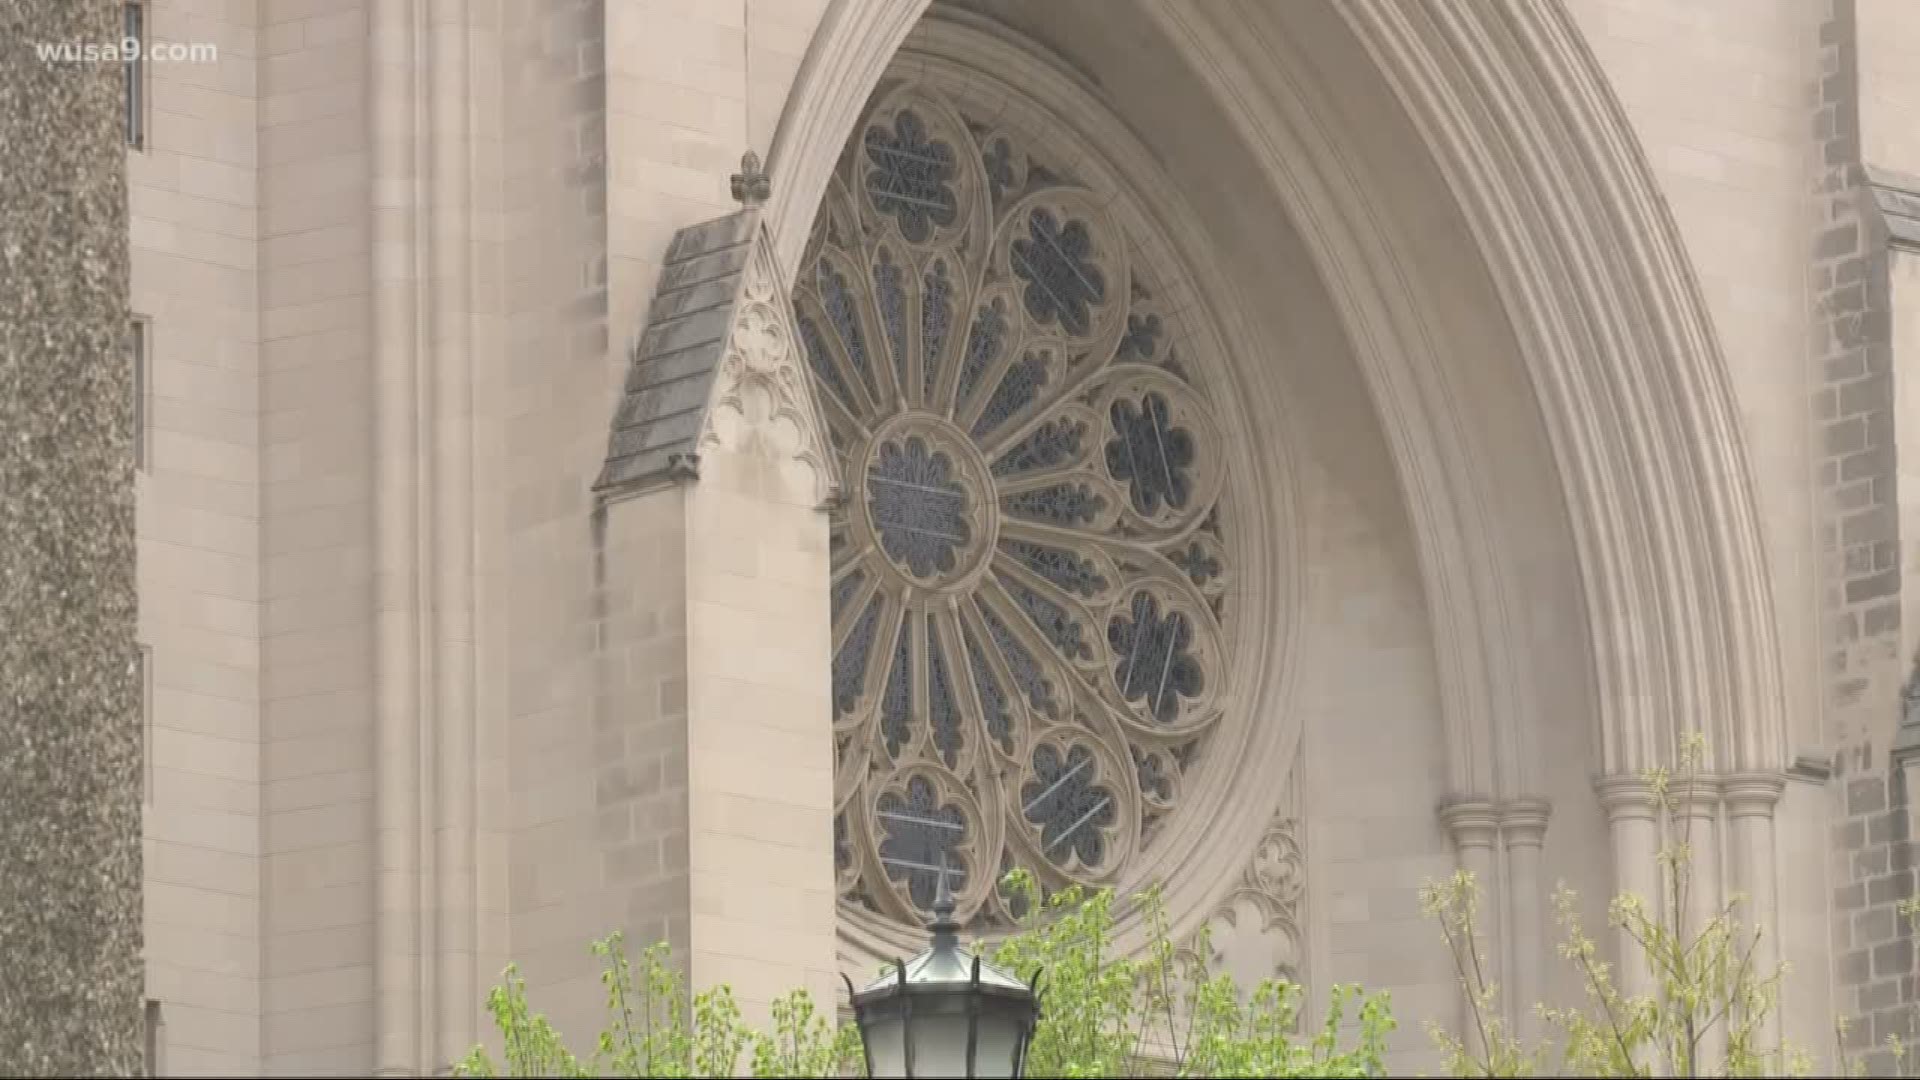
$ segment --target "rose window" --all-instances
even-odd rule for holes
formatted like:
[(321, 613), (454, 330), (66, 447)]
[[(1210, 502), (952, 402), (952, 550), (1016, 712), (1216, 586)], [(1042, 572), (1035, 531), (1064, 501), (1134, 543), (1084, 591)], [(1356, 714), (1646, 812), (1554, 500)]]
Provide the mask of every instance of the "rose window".
[(1013, 865), (1031, 868), (1045, 887), (1111, 882), (1151, 843), (1217, 722), (1229, 643), (1222, 627), (1231, 559), (1222, 534), (1224, 466), (1208, 394), (1183, 359), (1179, 307), (1163, 293), (1166, 260), (1148, 260), (1122, 227), (1125, 194), (1084, 188), (1036, 142), (977, 120), (924, 88), (888, 90), (858, 126), (823, 207), (794, 294), (797, 325), (848, 490), (832, 519), (832, 691), (836, 744), (836, 861), (843, 900), (900, 923), (924, 920), (943, 872), (954, 889), (962, 918), (988, 924), (1017, 915), (996, 885)]

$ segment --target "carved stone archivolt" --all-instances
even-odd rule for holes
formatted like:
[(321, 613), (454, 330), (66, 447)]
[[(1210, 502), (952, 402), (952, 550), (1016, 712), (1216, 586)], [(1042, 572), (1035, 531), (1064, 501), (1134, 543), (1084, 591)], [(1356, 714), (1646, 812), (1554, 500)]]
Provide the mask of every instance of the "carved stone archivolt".
[(1115, 883), (1180, 803), (1184, 777), (1228, 721), (1232, 549), (1222, 523), (1229, 514), (1222, 433), (1163, 276), (1176, 269), (1140, 260), (1113, 207), (1125, 194), (1085, 188), (1042, 138), (1001, 126), (923, 84), (885, 86), (855, 131), (821, 212), (794, 291), (795, 325), (847, 496), (832, 520), (834, 653), (831, 676), (838, 758), (836, 846), (840, 891), (848, 908), (899, 926), (923, 921), (942, 873), (950, 877), (961, 917), (985, 928), (1017, 918), (1019, 901), (996, 886), (1010, 867), (1030, 868), (1045, 888)]

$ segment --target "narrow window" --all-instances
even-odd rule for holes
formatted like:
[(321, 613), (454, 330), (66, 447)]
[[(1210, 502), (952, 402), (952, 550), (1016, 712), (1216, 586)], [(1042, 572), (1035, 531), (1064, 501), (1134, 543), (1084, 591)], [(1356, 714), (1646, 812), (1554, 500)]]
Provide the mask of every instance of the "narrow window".
[(153, 668), (151, 647), (143, 644), (136, 648), (136, 683), (140, 697), (142, 793), (144, 802), (150, 806), (153, 800), (154, 779), (153, 766)]
[(145, 1001), (144, 1018), (145, 1039), (144, 1048), (144, 1066), (143, 1075), (147, 1077), (161, 1077), (163, 1073), (161, 1054), (164, 1043), (164, 1023), (161, 1013), (161, 1002), (149, 998)]
[(148, 341), (148, 319), (137, 315), (132, 321), (129, 332), (129, 358), (133, 376), (133, 447), (136, 469), (143, 472), (148, 468), (148, 410), (150, 394), (150, 365)]
[(124, 88), (126, 136), (128, 146), (136, 150), (144, 149), (145, 65), (145, 5), (141, 2), (128, 2), (123, 4), (123, 39), (121, 46)]

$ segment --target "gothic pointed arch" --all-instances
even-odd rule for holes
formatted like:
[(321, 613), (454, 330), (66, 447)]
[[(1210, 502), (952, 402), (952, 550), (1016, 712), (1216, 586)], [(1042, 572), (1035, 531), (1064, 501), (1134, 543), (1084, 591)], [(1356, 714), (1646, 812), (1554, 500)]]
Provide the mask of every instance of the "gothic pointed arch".
[[(1407, 6), (1379, 0), (1342, 0), (1325, 11), (1361, 49), (1362, 66), (1392, 94), (1476, 238), (1470, 259), (1491, 276), (1528, 363), (1529, 391), (1547, 432), (1546, 454), (1561, 484), (1577, 555), (1591, 730), (1603, 773), (1629, 773), (1660, 758), (1681, 727), (1706, 730), (1725, 769), (1779, 769), (1787, 759), (1778, 643), (1748, 458), (1725, 362), (1678, 232), (1626, 120), (1563, 4)], [(1445, 541), (1428, 558), (1431, 589), (1465, 615), (1443, 657), (1456, 782), (1461, 789), (1523, 794), (1538, 778), (1539, 746), (1529, 746), (1527, 728), (1541, 712), (1565, 709), (1550, 686), (1529, 688), (1521, 584), (1474, 553), (1498, 551), (1470, 537)], [(808, 56), (775, 143), (777, 247), (800, 251), (838, 149), (882, 72), (927, 6), (850, 0), (835, 4)], [(1146, 0), (1139, 6), (1209, 77), (1221, 107), (1271, 134), (1275, 193), (1296, 217), (1341, 229), (1339, 218), (1365, 212), (1371, 181), (1329, 174), (1348, 210), (1280, 175), (1324, 166), (1301, 140), (1301, 106), (1252, 54), (1286, 40), (1284, 13), (1241, 2), (1206, 11)], [(1355, 245), (1335, 237), (1319, 253), (1331, 279), (1372, 278)], [(1458, 406), (1402, 399), (1385, 407), (1417, 414)], [(1430, 328), (1375, 326), (1382, 335), (1430, 334)]]

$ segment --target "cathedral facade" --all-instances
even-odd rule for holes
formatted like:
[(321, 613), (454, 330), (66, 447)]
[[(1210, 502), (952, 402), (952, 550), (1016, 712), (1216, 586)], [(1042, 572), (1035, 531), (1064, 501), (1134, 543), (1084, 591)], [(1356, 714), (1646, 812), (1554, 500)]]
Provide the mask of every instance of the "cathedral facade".
[[(1025, 914), (1003, 877), (1164, 893), (1172, 932), (1236, 975), (1392, 991), (1398, 1070), (1433, 1068), (1422, 1022), (1460, 1023), (1463, 994), (1418, 887), (1464, 868), (1480, 882), (1488, 964), (1515, 1025), (1537, 1033), (1533, 1003), (1578, 1004), (1580, 979), (1555, 953), (1557, 888), (1609, 949), (1608, 897), (1652, 891), (1664, 836), (1645, 775), (1697, 738), (1705, 761), (1678, 804), (1695, 864), (1692, 919), (1732, 904), (1787, 975), (1770, 1036), (1831, 1058), (1837, 1017), (1863, 1053), (1908, 1022), (1917, 960), (1895, 912), (1914, 893), (1909, 798), (1920, 798), (1920, 691), (1904, 692), (1918, 639), (1904, 582), (1916, 529), (1904, 364), (1920, 363), (1920, 13), (1906, 0), (154, 0), (128, 5), (130, 30), (155, 43), (214, 44), (128, 66), (130, 235), (139, 391), (139, 595), (145, 705), (145, 957), (151, 1048), (167, 1074), (430, 1075), (488, 1036), (484, 994), (510, 960), (561, 1030), (586, 1039), (601, 1015), (594, 937), (669, 942), (697, 986), (727, 982), (750, 1014), (793, 986), (830, 1001), (885, 958), (914, 952), (943, 879), (971, 934), (998, 934)], [(1148, 928), (1124, 914), (1120, 944), (1139, 949)]]

